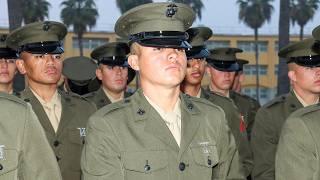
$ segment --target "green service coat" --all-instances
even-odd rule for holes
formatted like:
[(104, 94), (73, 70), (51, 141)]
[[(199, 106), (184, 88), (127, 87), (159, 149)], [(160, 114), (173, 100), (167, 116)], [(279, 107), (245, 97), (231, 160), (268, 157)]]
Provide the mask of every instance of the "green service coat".
[(286, 121), (283, 126), (278, 146), (276, 157), (276, 180), (320, 180), (320, 162), (319, 158), (320, 154), (320, 123), (319, 119), (320, 115), (320, 104), (319, 104), (300, 109), (293, 113)]
[(245, 124), (242, 124), (241, 119), (240, 112), (239, 112), (237, 107), (236, 107), (231, 99), (211, 92), (207, 90), (202, 89), (200, 98), (204, 98), (208, 100), (214, 104), (221, 107), (224, 110), (228, 124), (235, 139), (238, 149), (241, 163), (243, 167), (245, 175), (248, 176), (251, 174), (253, 166), (253, 157), (251, 148), (248, 139), (247, 133), (245, 128)]
[(230, 97), (238, 108), (244, 119), (246, 124), (246, 128), (249, 140), (250, 142), (251, 138), (251, 134), (255, 119), (255, 118), (257, 111), (260, 107), (260, 106), (259, 102), (252, 98), (246, 95), (242, 94), (232, 91), (230, 91)]
[[(106, 105), (111, 104), (111, 102), (107, 96), (102, 88), (99, 88), (97, 91), (89, 93), (85, 95), (83, 95), (83, 97), (92, 102), (96, 105), (97, 109), (99, 109)], [(124, 97), (126, 98), (132, 95), (132, 94), (125, 92)]]
[(281, 131), (283, 124), (289, 115), (298, 109), (303, 107), (293, 92), (291, 92), (286, 95), (284, 95), (277, 97), (259, 109), (256, 115), (255, 122), (252, 133), (251, 147), (252, 147), (254, 158), (254, 166), (252, 175), (255, 180), (275, 180), (275, 157), (278, 143)]
[(41, 104), (38, 100), (34, 95), (30, 89), (25, 89), (21, 94), (21, 98), (30, 103), (46, 133), (49, 142), (56, 156), (61, 172), (62, 176), (64, 180), (80, 180), (81, 175), (80, 162), (81, 153), (84, 142), (86, 125), (90, 115), (94, 113), (96, 110), (95, 106), (89, 102), (78, 96), (72, 96), (64, 92), (58, 91), (61, 96), (62, 108), (62, 112), (58, 129), (56, 133), (55, 132), (47, 115)]
[(0, 93), (0, 180), (61, 180), (60, 171), (53, 152), (47, 140), (44, 132), (39, 122), (30, 105), (16, 97), (2, 93)]
[(132, 96), (120, 102), (106, 106), (95, 113), (88, 122), (86, 143), (83, 152), (81, 164), (84, 175), (84, 180), (182, 180), (192, 180), (199, 179), (203, 180), (220, 179), (244, 179), (240, 171), (238, 155), (234, 139), (228, 127), (223, 111), (218, 107), (203, 99), (190, 97), (182, 94), (180, 95), (181, 103), (182, 129), (181, 144), (180, 148), (163, 120), (157, 112), (148, 102), (143, 95), (141, 89)]

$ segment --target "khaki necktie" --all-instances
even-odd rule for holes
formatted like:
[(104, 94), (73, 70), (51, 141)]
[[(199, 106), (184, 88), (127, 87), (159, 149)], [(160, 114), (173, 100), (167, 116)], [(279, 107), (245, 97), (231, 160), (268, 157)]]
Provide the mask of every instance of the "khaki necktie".
[(55, 104), (51, 106), (46, 106), (45, 108), (47, 109), (48, 117), (55, 132), (57, 132), (58, 127), (59, 125), (59, 121), (57, 115), (56, 108), (57, 108)]

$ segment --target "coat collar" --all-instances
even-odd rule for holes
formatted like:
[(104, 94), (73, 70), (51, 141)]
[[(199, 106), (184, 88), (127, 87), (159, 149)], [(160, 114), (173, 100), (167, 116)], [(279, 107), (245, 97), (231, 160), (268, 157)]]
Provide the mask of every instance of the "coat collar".
[(142, 90), (138, 90), (131, 98), (133, 104), (133, 108), (134, 116), (135, 121), (145, 121), (145, 131), (158, 138), (162, 141), (170, 146), (173, 150), (182, 154), (191, 142), (196, 132), (199, 127), (200, 121), (197, 116), (200, 112), (197, 106), (195, 106), (191, 99), (189, 95), (180, 94), (181, 106), (181, 132), (181, 140), (180, 149), (170, 131), (164, 121), (157, 112), (148, 102), (143, 94)]
[(73, 118), (75, 111), (74, 113), (73, 107), (75, 103), (65, 92), (59, 91), (58, 92), (61, 96), (62, 111), (59, 126), (56, 134), (47, 115), (41, 104), (37, 98), (35, 96), (30, 89), (31, 88), (27, 88), (21, 93), (21, 97), (25, 100), (23, 101), (29, 102), (32, 106), (42, 126), (46, 131), (47, 132), (53, 135), (57, 134), (59, 136), (63, 130), (65, 126), (69, 123), (71, 118)]
[(293, 91), (291, 90), (288, 94), (286, 98), (286, 105), (288, 108), (289, 113), (288, 111), (289, 115), (290, 114), (298, 109), (302, 108), (303, 106), (298, 99)]

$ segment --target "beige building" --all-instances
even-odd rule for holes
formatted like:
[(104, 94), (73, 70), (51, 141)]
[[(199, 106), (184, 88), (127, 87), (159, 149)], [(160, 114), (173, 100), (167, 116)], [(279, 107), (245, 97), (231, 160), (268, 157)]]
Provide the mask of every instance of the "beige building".
[[(278, 36), (274, 35), (261, 35), (259, 38), (259, 64), (260, 86), (260, 100), (262, 104), (273, 98), (276, 93), (277, 80), (278, 64), (277, 50), (278, 48)], [(242, 92), (255, 98), (256, 89), (255, 91), (256, 77), (255, 59), (254, 42), (254, 35), (229, 35), (215, 34), (207, 43), (207, 47), (210, 49), (220, 47), (235, 47), (245, 50), (237, 57), (249, 60), (250, 63), (244, 67), (245, 79)], [(83, 41), (84, 55), (89, 57), (92, 50), (98, 46), (108, 42), (112, 42), (121, 40), (112, 32), (89, 32), (83, 35)], [(72, 32), (69, 32), (64, 41), (65, 57), (79, 56), (79, 49), (77, 35)], [(135, 88), (135, 81), (132, 81), (129, 88), (133, 91)], [(292, 36), (290, 39), (291, 42), (298, 41), (298, 36)], [(7, 34), (9, 30), (5, 29), (0, 29), (0, 34)], [(209, 82), (208, 77), (205, 77), (203, 84), (205, 87)]]

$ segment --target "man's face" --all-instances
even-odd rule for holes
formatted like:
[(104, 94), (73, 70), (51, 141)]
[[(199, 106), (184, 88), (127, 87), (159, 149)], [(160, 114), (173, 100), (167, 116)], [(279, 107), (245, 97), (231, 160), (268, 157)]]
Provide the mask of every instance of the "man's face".
[(187, 62), (187, 68), (186, 75), (184, 81), (184, 83), (192, 85), (197, 85), (201, 84), (201, 81), (204, 75), (205, 71), (206, 61), (203, 59), (189, 59)]
[(15, 59), (7, 59), (1, 58), (0, 61), (0, 84), (9, 84), (13, 82), (14, 75), (16, 74), (16, 68)]
[(210, 76), (211, 80), (211, 84), (217, 88), (217, 89), (222, 90), (230, 90), (231, 87), (233, 83), (235, 76), (235, 72), (228, 72), (220, 71), (210, 66), (207, 67), (207, 72)]
[(48, 85), (57, 84), (61, 76), (62, 68), (62, 58), (60, 54), (33, 54), (26, 52), (22, 52), (21, 55), (22, 60), (17, 60), (17, 66), (19, 70), (22, 74), (25, 74), (28, 78), (29, 83), (35, 83), (39, 84)]
[(293, 66), (294, 66), (288, 73), (290, 79), (294, 85), (295, 88), (298, 88), (306, 92), (312, 93), (315, 94), (319, 94), (320, 92), (320, 67), (305, 67), (294, 64)]
[(139, 53), (136, 55), (129, 55), (129, 62), (132, 68), (139, 71), (141, 80), (141, 85), (147, 85), (159, 86), (169, 88), (176, 87), (180, 85), (185, 76), (186, 72), (187, 60), (186, 55), (184, 49), (170, 48), (146, 47), (138, 45), (139, 49)]
[(96, 74), (99, 80), (103, 81), (102, 82), (103, 87), (112, 92), (119, 93), (125, 90), (127, 84), (128, 74), (128, 68), (126, 67), (116, 66), (112, 66), (101, 64), (97, 70), (96, 69)]

